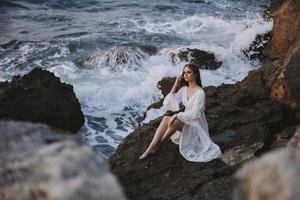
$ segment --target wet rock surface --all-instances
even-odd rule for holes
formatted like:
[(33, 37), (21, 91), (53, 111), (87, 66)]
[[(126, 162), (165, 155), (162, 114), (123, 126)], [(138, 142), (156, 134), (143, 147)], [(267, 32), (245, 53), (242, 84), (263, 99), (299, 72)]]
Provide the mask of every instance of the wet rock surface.
[(5, 119), (45, 123), (51, 126), (59, 129), (68, 130), (71, 132), (77, 132), (84, 123), (84, 117), (78, 99), (77, 99), (73, 90), (73, 86), (62, 82), (52, 73), (39, 68), (35, 68), (30, 72), (22, 77), (18, 76), (14, 76), (11, 82), (0, 82), (0, 119)]
[(243, 53), (247, 56), (249, 60), (257, 59), (262, 62), (264, 61), (267, 56), (265, 55), (264, 50), (266, 49), (267, 45), (271, 38), (271, 32), (261, 35), (257, 35), (254, 41), (250, 44), (249, 48), (243, 51)]
[(204, 51), (203, 50), (187, 48), (188, 49), (183, 49), (178, 52), (180, 53), (170, 53), (170, 57), (172, 62), (174, 63), (178, 61), (183, 61), (189, 63), (193, 63), (199, 66), (200, 69), (207, 69), (214, 70), (218, 68), (222, 65), (222, 62), (217, 61), (213, 53)]

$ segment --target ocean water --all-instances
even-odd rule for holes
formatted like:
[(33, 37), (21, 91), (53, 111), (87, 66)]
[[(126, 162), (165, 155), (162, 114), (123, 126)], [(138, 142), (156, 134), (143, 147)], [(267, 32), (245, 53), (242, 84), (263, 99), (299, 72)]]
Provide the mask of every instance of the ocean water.
[(107, 157), (111, 156), (124, 137), (134, 130), (137, 126), (163, 114), (165, 109), (151, 109), (143, 118), (147, 107), (163, 97), (157, 86), (157, 82), (167, 76), (175, 76), (180, 74), (185, 63), (180, 62), (172, 63), (169, 53), (175, 53), (186, 48), (195, 48), (213, 52), (218, 60), (224, 62), (218, 70), (201, 70), (201, 78), (204, 86), (212, 85), (217, 86), (223, 83), (234, 83), (244, 78), (250, 70), (260, 67), (259, 60), (249, 61), (242, 52), (255, 39), (256, 35), (266, 33), (272, 29), (272, 22), (263, 21), (262, 14), (270, 2), (266, 0), (177, 0), (156, 1), (120, 0), (116, 1), (96, 0), (71, 0), (67, 1), (49, 0), (1, 0), (0, 7), (0, 81), (10, 80), (12, 76), (25, 74), (35, 67), (41, 67), (55, 73), (64, 82), (72, 84), (84, 112), (86, 123), (79, 132), (87, 143)]

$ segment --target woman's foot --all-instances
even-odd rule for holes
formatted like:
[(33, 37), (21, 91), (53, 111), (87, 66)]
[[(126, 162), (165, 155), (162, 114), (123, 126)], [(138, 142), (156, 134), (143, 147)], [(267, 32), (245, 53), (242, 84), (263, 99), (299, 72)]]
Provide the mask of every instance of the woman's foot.
[(157, 152), (156, 151), (158, 147), (158, 145), (155, 146), (151, 148), (146, 150), (139, 158), (140, 160), (145, 159), (149, 154), (153, 154)]

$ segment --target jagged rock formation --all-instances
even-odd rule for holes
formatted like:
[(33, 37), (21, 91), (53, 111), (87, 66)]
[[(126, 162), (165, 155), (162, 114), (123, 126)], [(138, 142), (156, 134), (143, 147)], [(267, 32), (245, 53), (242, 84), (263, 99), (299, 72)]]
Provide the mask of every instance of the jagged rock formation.
[(151, 122), (151, 125), (141, 127), (135, 130), (133, 134), (128, 135), (119, 146), (117, 150), (109, 160), (112, 172), (117, 175), (122, 185), (125, 187), (126, 193), (129, 199), (162, 199), (166, 200), (185, 199), (201, 199), (206, 200), (210, 199), (219, 200), (227, 200), (231, 199), (231, 189), (233, 185), (232, 173), (234, 172), (233, 168), (227, 166), (222, 160), (218, 159), (208, 163), (199, 163), (187, 162), (179, 153), (178, 147), (173, 144), (169, 141), (162, 145), (161, 149), (159, 149), (157, 153), (142, 161), (138, 159), (139, 156), (149, 144), (160, 119)]
[(73, 86), (65, 83), (61, 83), (60, 79), (54, 76), (54, 74), (40, 68), (36, 68), (22, 77), (18, 76), (13, 77), (11, 82), (0, 82), (0, 119), (26, 121), (46, 123), (50, 126), (60, 129), (67, 130), (76, 133), (84, 123), (84, 117), (78, 100), (73, 91)]
[(188, 49), (183, 49), (178, 52), (177, 54), (175, 53), (170, 53), (169, 56), (170, 57), (172, 62), (175, 63), (179, 61), (183, 61), (189, 63), (193, 63), (199, 66), (200, 69), (207, 69), (214, 70), (218, 68), (222, 65), (222, 62), (217, 61), (214, 54), (210, 52), (203, 51), (203, 50), (187, 48)]

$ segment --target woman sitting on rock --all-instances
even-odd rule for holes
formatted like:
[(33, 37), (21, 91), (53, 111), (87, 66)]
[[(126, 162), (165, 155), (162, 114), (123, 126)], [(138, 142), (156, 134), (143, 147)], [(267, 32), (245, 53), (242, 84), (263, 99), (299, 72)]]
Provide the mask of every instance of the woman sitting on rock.
[(170, 137), (173, 142), (179, 145), (179, 149), (182, 156), (189, 161), (198, 162), (207, 162), (211, 160), (222, 156), (219, 146), (214, 143), (209, 136), (208, 127), (204, 111), (205, 109), (205, 92), (202, 88), (199, 69), (195, 64), (185, 64), (183, 71), (182, 76), (177, 77), (170, 93), (164, 98), (163, 104), (168, 110), (175, 111), (179, 110), (179, 104), (182, 102), (185, 107), (185, 111), (171, 116), (164, 116), (149, 146), (143, 154), (138, 159), (145, 159), (150, 153), (154, 153), (164, 140)]

